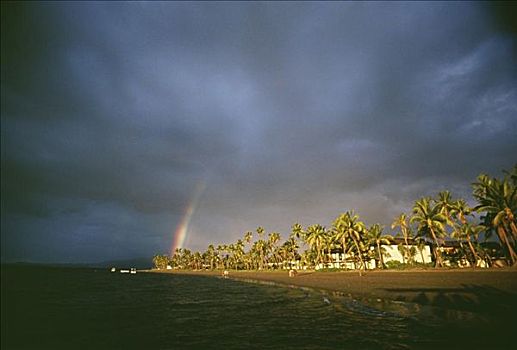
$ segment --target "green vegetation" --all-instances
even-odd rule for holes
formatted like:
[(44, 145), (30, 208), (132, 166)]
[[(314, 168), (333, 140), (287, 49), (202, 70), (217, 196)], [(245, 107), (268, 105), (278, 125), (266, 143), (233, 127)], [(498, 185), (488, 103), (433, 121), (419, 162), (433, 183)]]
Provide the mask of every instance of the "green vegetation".
[[(318, 268), (326, 271), (335, 270), (336, 263), (342, 268), (351, 265), (362, 270), (368, 269), (370, 261), (375, 260), (378, 267), (387, 268), (428, 267), (429, 264), (416, 263), (415, 258), (419, 253), (424, 262), (423, 249), (427, 244), (431, 246), (436, 267), (451, 266), (469, 265), (473, 267), (481, 265), (492, 266), (495, 258), (500, 263), (501, 258), (509, 265), (517, 265), (516, 245), (517, 241), (517, 164), (500, 179), (481, 174), (472, 185), (474, 198), (478, 204), (471, 208), (464, 199), (454, 199), (449, 191), (439, 192), (436, 198), (424, 197), (415, 201), (410, 215), (402, 213), (394, 219), (391, 228), (400, 230), (395, 236), (402, 236), (404, 242), (397, 246), (403, 258), (403, 262), (391, 261), (385, 262), (386, 252), (382, 246), (390, 244), (392, 236), (383, 234), (384, 228), (379, 224), (374, 224), (369, 227), (352, 211), (341, 214), (335, 219), (329, 229), (320, 224), (309, 225), (305, 230), (299, 223), (293, 224), (289, 236), (285, 242), (281, 243), (281, 236), (277, 231), (267, 234), (263, 226), (255, 230), (257, 239), (253, 240), (254, 232), (247, 231), (242, 238), (231, 244), (209, 245), (205, 252), (194, 252), (184, 248), (177, 249), (171, 256), (157, 255), (152, 259), (156, 268), (163, 269), (169, 267), (177, 269), (212, 269), (260, 270)], [(488, 248), (483, 242), (492, 237), (498, 238), (500, 249)], [(454, 249), (443, 249), (444, 243), (453, 241), (457, 244)], [(301, 252), (300, 247), (306, 248)]]
[(397, 261), (390, 261), (386, 263), (386, 267), (389, 269), (393, 269), (400, 270), (418, 268), (424, 269), (429, 268), (431, 268), (435, 265), (432, 263), (426, 263), (414, 262), (411, 264), (404, 263)]

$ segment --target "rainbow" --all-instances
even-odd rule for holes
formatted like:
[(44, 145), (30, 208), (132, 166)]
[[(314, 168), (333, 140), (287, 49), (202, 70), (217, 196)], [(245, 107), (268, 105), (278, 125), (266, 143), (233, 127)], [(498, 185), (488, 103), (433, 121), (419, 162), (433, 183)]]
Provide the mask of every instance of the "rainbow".
[(177, 248), (182, 248), (184, 244), (188, 234), (189, 225), (191, 221), (193, 215), (197, 207), (199, 199), (206, 187), (206, 181), (201, 181), (197, 183), (197, 184), (192, 197), (190, 201), (186, 207), (183, 215), (181, 220), (177, 226), (175, 231), (173, 235), (173, 242), (171, 248), (171, 256), (173, 255)]

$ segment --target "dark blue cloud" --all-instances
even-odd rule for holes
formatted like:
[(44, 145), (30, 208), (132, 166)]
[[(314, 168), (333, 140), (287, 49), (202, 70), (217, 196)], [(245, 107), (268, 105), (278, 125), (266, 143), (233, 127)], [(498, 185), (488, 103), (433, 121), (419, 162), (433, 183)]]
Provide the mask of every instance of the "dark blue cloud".
[(497, 172), (514, 164), (510, 150), (517, 149), (517, 86), (515, 36), (500, 10), (480, 3), (131, 3), (2, 3), (2, 78), (1, 85), (2, 149), (2, 260), (89, 261), (145, 255), (168, 251), (175, 228), (200, 181), (208, 184), (192, 220), (189, 247), (202, 250), (209, 242), (227, 242), (258, 225), (283, 232), (294, 222), (326, 224), (343, 210), (355, 209), (367, 220), (386, 224), (401, 211), (407, 211), (416, 197), (446, 188), (466, 197), (469, 193), (469, 184), (479, 172)]

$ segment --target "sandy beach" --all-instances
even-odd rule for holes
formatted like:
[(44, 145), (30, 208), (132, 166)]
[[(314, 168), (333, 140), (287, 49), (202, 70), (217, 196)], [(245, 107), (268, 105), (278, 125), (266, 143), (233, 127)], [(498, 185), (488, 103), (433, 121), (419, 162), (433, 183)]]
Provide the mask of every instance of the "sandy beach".
[[(509, 308), (516, 309), (517, 299), (517, 269), (481, 270), (455, 269), (443, 270), (376, 271), (366, 271), (360, 277), (357, 271), (335, 272), (324, 272), (304, 271), (300, 272), (294, 277), (289, 277), (287, 271), (252, 272), (248, 271), (230, 271), (229, 278), (241, 280), (252, 280), (273, 282), (284, 285), (306, 287), (326, 291), (336, 291), (349, 296), (373, 300), (395, 300), (476, 312), (505, 313)], [(221, 276), (221, 271), (153, 271), (158, 272), (204, 276)]]

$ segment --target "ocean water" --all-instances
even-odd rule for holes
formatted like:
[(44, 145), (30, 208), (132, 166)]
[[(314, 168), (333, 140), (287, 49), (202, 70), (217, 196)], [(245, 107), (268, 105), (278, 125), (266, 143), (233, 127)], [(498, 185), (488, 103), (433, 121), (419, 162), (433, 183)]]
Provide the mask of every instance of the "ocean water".
[(1, 349), (392, 349), (497, 348), (506, 346), (512, 337), (485, 318), (459, 313), (422, 311), (418, 306), (396, 304), (381, 308), (369, 306), (360, 300), (316, 290), (238, 281), (212, 277), (143, 273), (134, 275), (111, 273), (107, 270), (33, 267), (2, 267)]

